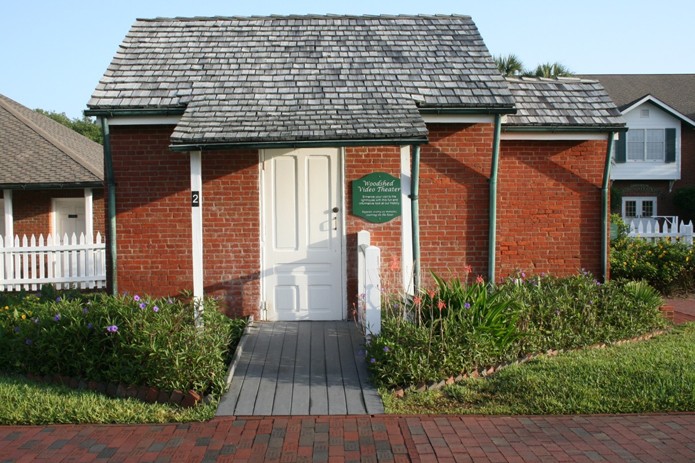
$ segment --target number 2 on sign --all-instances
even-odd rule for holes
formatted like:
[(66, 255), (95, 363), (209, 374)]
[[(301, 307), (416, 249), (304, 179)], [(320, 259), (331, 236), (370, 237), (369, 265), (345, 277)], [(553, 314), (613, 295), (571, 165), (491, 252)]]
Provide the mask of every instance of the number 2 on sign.
[(193, 206), (191, 207), (199, 207), (200, 205), (200, 195), (199, 191), (192, 191), (191, 197), (192, 201), (191, 205)]

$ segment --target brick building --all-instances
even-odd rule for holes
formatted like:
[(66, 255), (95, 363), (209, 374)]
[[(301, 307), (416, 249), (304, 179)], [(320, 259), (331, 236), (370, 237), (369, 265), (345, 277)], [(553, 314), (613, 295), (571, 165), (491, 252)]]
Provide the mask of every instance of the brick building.
[[(270, 17), (137, 20), (91, 98), (88, 113), (101, 118), (106, 129), (107, 192), (115, 207), (107, 212), (111, 226), (111, 289), (165, 296), (192, 288), (196, 296), (209, 295), (224, 299), (229, 314), (253, 314), (263, 319), (345, 319), (356, 300), (356, 232), (367, 229), (382, 252), (382, 275), (389, 291), (413, 290), (413, 280), (427, 287), (431, 272), (501, 279), (517, 269), (538, 273), (571, 274), (584, 268), (599, 275), (606, 272), (607, 181), (610, 140), (624, 125), (617, 109), (597, 82), (577, 79), (504, 79), (498, 72), (472, 20), (465, 16), (276, 16)], [(373, 173), (401, 184), (396, 194), (372, 193), (354, 203), (356, 192)], [(365, 210), (386, 204), (400, 204), (384, 222)]]
[(29, 109), (0, 94), (0, 236), (22, 237), (73, 234), (105, 232), (104, 221), (105, 214), (103, 198), (103, 151), (102, 146), (43, 115)]

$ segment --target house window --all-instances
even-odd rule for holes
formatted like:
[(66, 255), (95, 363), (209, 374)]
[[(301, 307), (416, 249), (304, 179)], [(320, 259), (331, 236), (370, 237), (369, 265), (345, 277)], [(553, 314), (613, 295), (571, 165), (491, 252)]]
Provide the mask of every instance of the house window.
[(624, 219), (645, 218), (654, 216), (657, 214), (656, 203), (656, 197), (623, 197), (622, 202), (622, 215)]
[(627, 133), (627, 157), (628, 161), (635, 161), (642, 162), (646, 161), (653, 162), (664, 162), (666, 159), (666, 133), (665, 129), (630, 129)]

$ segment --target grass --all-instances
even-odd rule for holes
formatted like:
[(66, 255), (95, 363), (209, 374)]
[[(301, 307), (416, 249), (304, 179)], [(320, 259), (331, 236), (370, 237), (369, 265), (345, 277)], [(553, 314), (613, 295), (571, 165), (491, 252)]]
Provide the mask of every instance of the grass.
[(695, 411), (695, 322), (675, 328), (671, 332), (646, 341), (601, 349), (569, 352), (555, 357), (543, 357), (524, 364), (509, 367), (488, 378), (470, 379), (440, 390), (421, 393), (407, 392), (404, 398), (398, 398), (387, 391), (381, 391), (388, 413), (409, 414), (447, 413), (458, 414), (560, 414), (635, 413), (682, 411)]
[(133, 399), (115, 399), (90, 391), (82, 391), (54, 385), (38, 384), (17, 376), (0, 375), (0, 425), (28, 425), (102, 423), (157, 423), (203, 421), (211, 419), (215, 414), (217, 403), (203, 404), (193, 408), (185, 408), (161, 404), (149, 404)]

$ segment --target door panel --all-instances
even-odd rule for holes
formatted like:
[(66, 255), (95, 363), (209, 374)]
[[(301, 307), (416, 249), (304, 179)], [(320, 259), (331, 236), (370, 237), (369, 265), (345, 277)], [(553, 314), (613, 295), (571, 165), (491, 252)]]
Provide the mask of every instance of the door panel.
[(340, 158), (338, 149), (301, 149), (297, 150), (269, 150), (264, 153), (263, 169), (264, 231), (263, 284), (268, 318), (280, 320), (338, 320), (344, 318), (343, 235), (341, 205)]
[(55, 226), (54, 233), (62, 244), (64, 237), (67, 233), (69, 239), (71, 239), (73, 232), (79, 240), (80, 235), (85, 233), (86, 227), (84, 212), (85, 210), (85, 202), (84, 198), (55, 198), (53, 201), (53, 210), (55, 222)]

